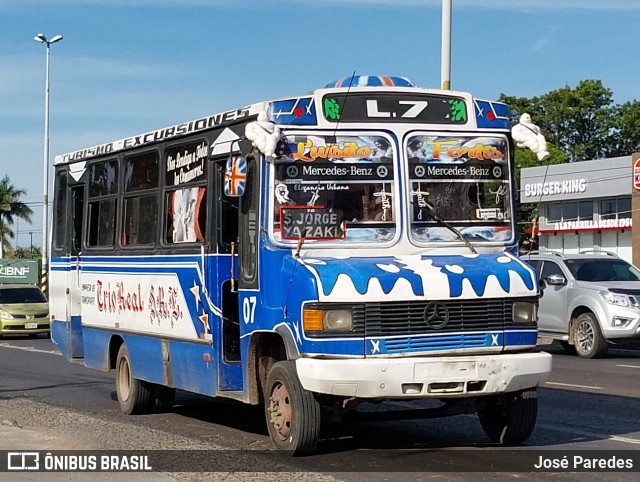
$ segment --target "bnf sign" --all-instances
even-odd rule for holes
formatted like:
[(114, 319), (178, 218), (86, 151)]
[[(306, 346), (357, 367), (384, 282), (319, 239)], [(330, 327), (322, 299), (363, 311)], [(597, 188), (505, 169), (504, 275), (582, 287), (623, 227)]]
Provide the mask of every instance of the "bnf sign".
[(38, 263), (36, 260), (14, 259), (0, 259), (0, 284), (18, 283), (25, 284), (37, 284), (39, 281), (39, 274)]

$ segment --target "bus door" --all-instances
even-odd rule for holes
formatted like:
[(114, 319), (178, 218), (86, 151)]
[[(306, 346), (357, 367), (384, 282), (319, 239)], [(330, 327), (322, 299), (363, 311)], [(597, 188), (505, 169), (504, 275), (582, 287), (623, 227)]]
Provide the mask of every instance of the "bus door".
[(214, 160), (214, 168), (209, 171), (214, 172), (216, 189), (216, 238), (219, 254), (208, 267), (210, 280), (217, 280), (219, 288), (219, 300), (221, 311), (221, 318), (218, 337), (214, 341), (214, 347), (217, 354), (218, 376), (218, 389), (223, 390), (243, 390), (243, 381), (240, 342), (238, 264), (240, 209), (241, 198), (237, 196), (226, 194), (225, 187), (226, 158)]
[(51, 337), (53, 341), (67, 359), (79, 358), (83, 356), (81, 333), (76, 329), (80, 298), (75, 269), (76, 260), (74, 246), (74, 225), (71, 221), (73, 217), (76, 203), (75, 198), (82, 197), (78, 192), (78, 188), (69, 183), (72, 179), (66, 169), (62, 168), (56, 171), (54, 187), (55, 193), (54, 199), (53, 222), (51, 250), (51, 264), (48, 280), (43, 280), (44, 287), (47, 291), (51, 321)]
[(67, 243), (65, 249), (70, 261), (70, 265), (67, 271), (66, 308), (67, 319), (70, 324), (69, 337), (69, 358), (84, 358), (81, 319), (81, 299), (82, 293), (80, 265), (82, 229), (84, 214), (85, 185), (69, 186), (68, 211), (69, 215)]

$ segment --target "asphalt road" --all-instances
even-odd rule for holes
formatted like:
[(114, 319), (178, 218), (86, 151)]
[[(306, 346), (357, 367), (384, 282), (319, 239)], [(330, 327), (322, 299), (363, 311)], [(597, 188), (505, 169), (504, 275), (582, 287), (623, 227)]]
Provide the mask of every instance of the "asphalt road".
[[(539, 389), (539, 412), (536, 430), (525, 446), (505, 449), (489, 443), (475, 416), (467, 415), (435, 419), (365, 423), (351, 421), (325, 431), (317, 455), (293, 460), (285, 459), (271, 452), (262, 408), (181, 393), (172, 412), (128, 417), (120, 414), (114, 391), (113, 374), (92, 370), (67, 362), (54, 352), (48, 339), (0, 339), (0, 422), (46, 433), (49, 438), (41, 449), (154, 450), (210, 450), (214, 459), (223, 452), (228, 472), (242, 471), (261, 474), (257, 480), (278, 480), (282, 471), (298, 474), (293, 480), (334, 480), (424, 480), (438, 477), (447, 480), (503, 480), (508, 477), (529, 480), (636, 480), (640, 462), (640, 349), (613, 349), (604, 359), (586, 360), (565, 354), (557, 345), (544, 345), (539, 348), (554, 354), (554, 369), (548, 382)], [(537, 456), (588, 455), (592, 450), (605, 450), (604, 455), (622, 457), (631, 452), (638, 462), (634, 473), (622, 472), (611, 473), (595, 470), (579, 473), (563, 470), (552, 473), (527, 473), (527, 467), (538, 460)], [(407, 406), (394, 402), (362, 407), (367, 411), (383, 411)], [(216, 480), (216, 474), (191, 473), (191, 480)], [(413, 408), (425, 407), (429, 402), (411, 402)]]

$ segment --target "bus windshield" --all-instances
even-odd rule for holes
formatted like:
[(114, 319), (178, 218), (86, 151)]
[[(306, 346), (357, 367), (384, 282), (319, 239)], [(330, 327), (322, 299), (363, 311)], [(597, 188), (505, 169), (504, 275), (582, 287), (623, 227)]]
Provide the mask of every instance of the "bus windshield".
[(411, 206), (411, 237), (418, 244), (459, 240), (455, 232), (443, 225), (442, 220), (454, 227), (466, 238), (473, 242), (504, 242), (512, 239), (512, 214), (508, 156), (509, 152), (507, 139), (499, 136), (448, 135), (444, 136), (416, 133), (406, 139), (405, 149), (409, 166), (409, 194)]
[(393, 241), (397, 231), (396, 192), (394, 163), (395, 153), (392, 141), (384, 135), (287, 135), (284, 156), (274, 165), (270, 188), (270, 196), (272, 219), (270, 223), (274, 239), (279, 242), (292, 242), (301, 238), (311, 241), (320, 241), (364, 243)]

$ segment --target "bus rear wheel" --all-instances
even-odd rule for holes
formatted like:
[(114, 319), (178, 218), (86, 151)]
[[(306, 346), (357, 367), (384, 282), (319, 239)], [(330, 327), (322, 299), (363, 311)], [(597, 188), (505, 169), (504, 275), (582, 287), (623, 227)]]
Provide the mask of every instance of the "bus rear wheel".
[(536, 388), (521, 391), (492, 397), (486, 406), (478, 411), (478, 418), (483, 429), (492, 442), (508, 445), (520, 444), (529, 438), (535, 427), (537, 416), (538, 398)]
[(132, 376), (130, 357), (126, 344), (122, 344), (119, 349), (116, 364), (116, 391), (121, 410), (126, 415), (149, 413), (152, 406), (153, 398), (153, 387), (147, 382), (137, 379)]
[(151, 384), (152, 394), (151, 407), (152, 405), (152, 411), (163, 413), (171, 410), (175, 403), (176, 397), (176, 391), (174, 388), (156, 384)]
[(299, 381), (293, 360), (275, 363), (268, 374), (265, 390), (265, 413), (269, 434), (275, 447), (288, 455), (292, 456), (311, 452), (316, 448), (319, 437), (321, 421), (321, 407), (314, 394), (304, 389)]

